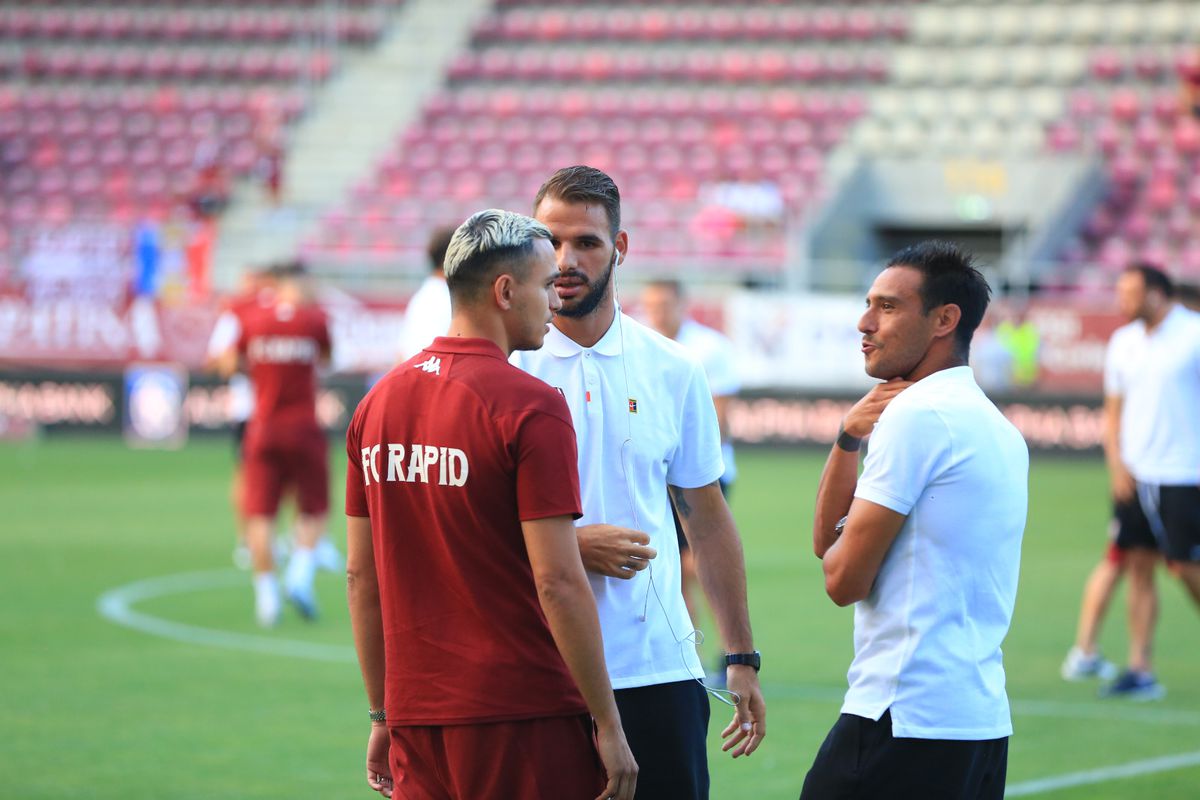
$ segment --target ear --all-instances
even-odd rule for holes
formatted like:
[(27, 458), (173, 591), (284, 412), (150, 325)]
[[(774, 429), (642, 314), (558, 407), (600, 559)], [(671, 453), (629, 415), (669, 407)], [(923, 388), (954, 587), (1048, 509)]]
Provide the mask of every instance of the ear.
[(624, 230), (619, 230), (614, 240), (614, 244), (615, 248), (619, 254), (616, 263), (619, 265), (624, 262), (628, 251), (628, 233)]
[(516, 285), (515, 278), (509, 273), (502, 273), (495, 278), (492, 287), (494, 301), (499, 309), (506, 311), (510, 310), (512, 306), (512, 300), (515, 293)]
[(938, 338), (953, 335), (958, 325), (962, 315), (961, 309), (957, 304), (948, 303), (934, 311), (934, 336)]

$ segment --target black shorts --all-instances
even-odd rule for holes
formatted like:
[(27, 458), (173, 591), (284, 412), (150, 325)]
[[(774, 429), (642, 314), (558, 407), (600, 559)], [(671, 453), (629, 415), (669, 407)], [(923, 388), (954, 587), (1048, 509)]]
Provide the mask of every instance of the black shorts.
[(1137, 548), (1159, 550), (1159, 543), (1138, 499), (1136, 492), (1130, 501), (1114, 501), (1113, 516), (1110, 527), (1110, 537), (1118, 550), (1128, 550)]
[[(681, 552), (682, 552), (690, 547), (673, 503), (669, 501), (673, 520), (677, 537), (678, 545)], [(720, 479), (719, 484), (723, 496), (728, 500), (731, 489), (732, 483)]]
[(627, 740), (639, 768), (635, 798), (639, 800), (707, 800), (709, 793), (709, 777), (706, 744), (710, 712), (710, 706), (706, 690), (695, 681), (687, 681), (615, 690), (614, 694)]
[(1002, 800), (1005, 788), (1008, 751), (1008, 738), (974, 741), (893, 738), (890, 712), (885, 712), (878, 722), (850, 714), (841, 715), (823, 743), (803, 784), (800, 800), (842, 800), (874, 798), (920, 798), (924, 800)]
[(1160, 486), (1138, 483), (1138, 496), (1146, 518), (1157, 540), (1161, 551), (1168, 560), (1183, 562), (1200, 562), (1200, 486), (1192, 485)]

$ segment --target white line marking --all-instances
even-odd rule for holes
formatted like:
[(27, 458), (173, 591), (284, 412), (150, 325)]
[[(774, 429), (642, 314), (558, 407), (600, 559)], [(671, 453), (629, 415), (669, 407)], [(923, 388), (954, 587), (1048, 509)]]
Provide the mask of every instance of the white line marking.
[(317, 643), (217, 630), (166, 620), (133, 610), (133, 604), (146, 600), (179, 593), (244, 586), (249, 579), (245, 573), (229, 570), (219, 570), (171, 575), (139, 581), (104, 592), (97, 600), (97, 609), (101, 616), (117, 624), (150, 634), (182, 642), (338, 663), (356, 663), (354, 647)]
[(1027, 781), (1009, 786), (1004, 794), (1006, 798), (1034, 795), (1066, 788), (1106, 782), (1119, 779), (1169, 771), (1200, 765), (1200, 751), (1131, 762), (1125, 764), (1066, 774)]
[[(177, 574), (143, 580), (106, 591), (97, 599), (97, 610), (105, 618), (117, 624), (145, 633), (187, 643), (339, 663), (355, 663), (355, 650), (351, 646), (330, 645), (210, 629), (166, 620), (133, 610), (134, 603), (174, 594), (223, 588), (244, 587), (248, 577), (243, 572), (224, 570)], [(1200, 714), (1184, 710), (1135, 707), (1113, 702), (1079, 703), (1028, 700), (1012, 702), (1013, 713), (1019, 716), (1071, 717), (1086, 719), (1117, 720), (1160, 725), (1200, 725)], [(1020, 782), (1008, 787), (1005, 797), (1023, 797), (1078, 786), (1174, 770), (1200, 765), (1200, 751)], [(822, 701), (841, 699), (844, 691), (830, 687), (779, 684), (768, 686), (771, 695)]]
[(1016, 716), (1063, 717), (1116, 721), (1116, 720), (1158, 725), (1200, 726), (1200, 712), (1167, 708), (1154, 708), (1120, 699), (1099, 700), (1089, 703), (1030, 700), (1015, 700), (1011, 702), (1012, 711)]

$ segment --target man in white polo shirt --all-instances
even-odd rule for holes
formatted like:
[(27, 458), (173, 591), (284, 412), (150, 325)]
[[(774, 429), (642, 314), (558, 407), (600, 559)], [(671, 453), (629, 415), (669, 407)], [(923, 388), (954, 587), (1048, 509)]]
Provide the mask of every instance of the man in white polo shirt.
[[(898, 252), (872, 285), (859, 326), (867, 374), (883, 380), (847, 413), (820, 480), (813, 532), (815, 553), (822, 559), (827, 593), (839, 605), (855, 604), (855, 653), (841, 715), (823, 744), (804, 782), (801, 798), (892, 797), (1002, 799), (1004, 791), (1011, 721), (1000, 647), (1010, 625), (1016, 595), (1020, 551), (1027, 510), (1028, 450), (1021, 436), (977, 386), (968, 363), (970, 341), (985, 312), (990, 290), (969, 254), (946, 242), (925, 242)], [(857, 476), (859, 445), (869, 435), (871, 443), (861, 478)]]
[(733, 719), (722, 734), (734, 757), (752, 754), (765, 734), (765, 712), (757, 675), (761, 656), (754, 650), (746, 598), (745, 571), (740, 539), (718, 483), (724, 469), (713, 402), (700, 364), (678, 345), (618, 311), (612, 277), (627, 252), (628, 236), (620, 226), (620, 195), (611, 178), (597, 169), (579, 166), (559, 170), (539, 189), (533, 215), (551, 230), (559, 268), (557, 287), (562, 304), (541, 350), (514, 354), (514, 363), (563, 392), (577, 435), (583, 510), (577, 529), (581, 552), (599, 608), (609, 673), (629, 744), (639, 764), (638, 797), (659, 800), (707, 798), (709, 783), (706, 748), (709, 705), (693, 640), (693, 627), (681, 594), (679, 554), (670, 508), (673, 500), (690, 543), (726, 649), (728, 689), (739, 698)]
[[(1120, 549), (1130, 575), (1130, 660), (1127, 668), (1101, 693), (1107, 696), (1154, 700), (1166, 694), (1150, 668), (1150, 652), (1157, 607), (1153, 583), (1156, 545), (1196, 602), (1200, 603), (1200, 352), (1200, 316), (1176, 303), (1173, 283), (1165, 273), (1150, 265), (1134, 265), (1124, 271), (1117, 280), (1117, 305), (1130, 322), (1113, 333), (1107, 350), (1105, 375), (1106, 447), (1118, 525), (1115, 546)], [(1093, 611), (1085, 594), (1083, 614)]]

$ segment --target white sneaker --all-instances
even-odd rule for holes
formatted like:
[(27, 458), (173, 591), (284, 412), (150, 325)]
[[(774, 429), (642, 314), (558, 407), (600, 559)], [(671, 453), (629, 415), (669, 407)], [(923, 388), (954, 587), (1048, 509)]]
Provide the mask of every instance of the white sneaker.
[(1106, 681), (1115, 678), (1117, 674), (1117, 667), (1112, 663), (1108, 661), (1098, 652), (1088, 655), (1076, 646), (1072, 646), (1061, 666), (1061, 675), (1064, 680), (1071, 681), (1080, 681), (1095, 678), (1099, 678)]
[(324, 536), (319, 540), (315, 550), (315, 556), (317, 567), (322, 570), (336, 573), (343, 571), (345, 564), (343, 556), (328, 536)]

